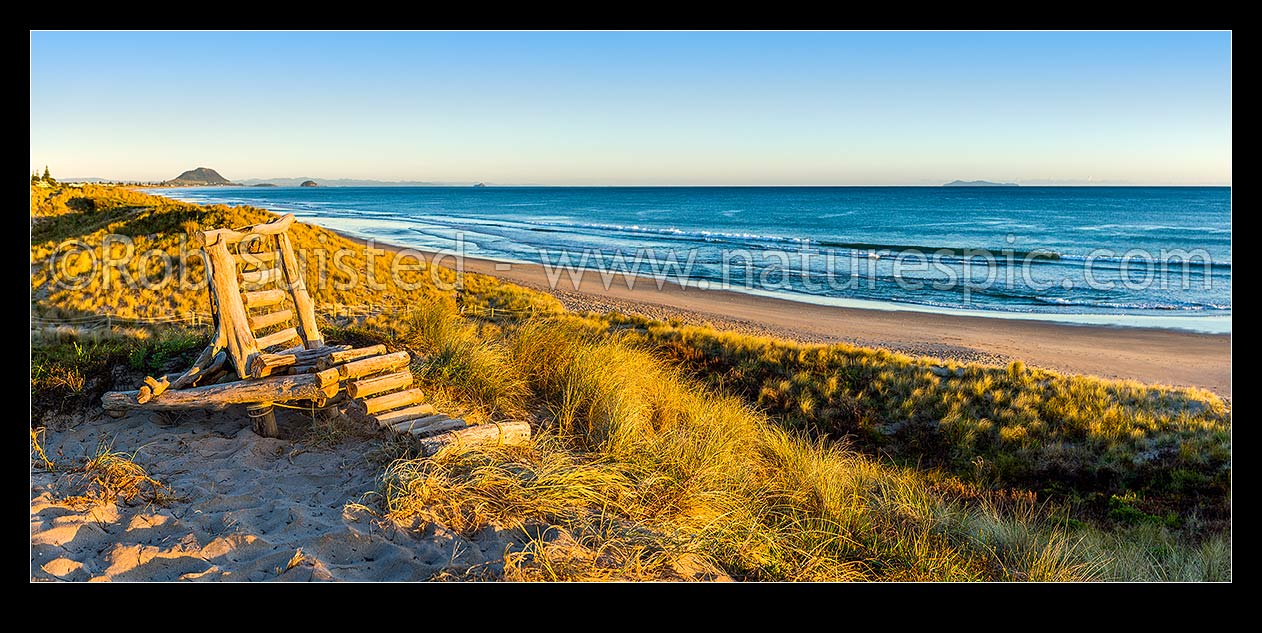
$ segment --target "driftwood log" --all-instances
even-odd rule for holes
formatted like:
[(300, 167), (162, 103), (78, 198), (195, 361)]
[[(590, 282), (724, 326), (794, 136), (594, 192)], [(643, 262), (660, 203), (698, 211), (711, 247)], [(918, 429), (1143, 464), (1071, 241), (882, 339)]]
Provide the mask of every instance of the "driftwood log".
[(235, 404), (254, 404), (303, 399), (308, 400), (321, 400), (335, 395), (338, 384), (338, 374), (334, 369), (316, 373), (279, 376), (258, 379), (244, 380), (179, 390), (167, 390), (161, 396), (142, 403), (137, 401), (138, 391), (109, 392), (102, 397), (102, 405), (108, 410), (146, 409), (157, 410), (172, 410), (188, 408), (222, 409)]
[(525, 422), (507, 422), (505, 423), (488, 423), (463, 428), (420, 440), (421, 451), (425, 456), (430, 456), (449, 446), (509, 445), (525, 443), (530, 437), (530, 426)]
[(418, 403), (423, 399), (423, 393), (418, 388), (406, 390), (364, 399), (362, 403), (367, 414), (374, 414)]
[[(346, 393), (352, 398), (360, 398), (378, 394), (395, 389), (409, 387), (412, 382), (412, 375), (408, 370), (354, 381), (347, 384)], [(336, 373), (336, 368), (323, 371)]]

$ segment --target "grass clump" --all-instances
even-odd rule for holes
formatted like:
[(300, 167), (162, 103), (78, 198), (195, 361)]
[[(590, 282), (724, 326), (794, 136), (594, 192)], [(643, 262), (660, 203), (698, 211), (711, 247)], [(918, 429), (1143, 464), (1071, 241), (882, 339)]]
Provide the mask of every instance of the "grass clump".
[(1108, 499), (1134, 491), (1149, 513), (1230, 516), (1226, 501), (1230, 483), (1230, 406), (1205, 390), (1163, 388), (1083, 376), (1064, 376), (1014, 363), (1007, 367), (950, 364), (950, 372), (932, 370), (944, 362), (846, 345), (810, 345), (613, 315), (595, 322), (647, 347), (704, 384), (761, 408), (782, 424), (822, 438), (848, 438), (859, 450), (891, 456), (902, 463), (944, 468), (957, 475), (987, 485), (1027, 488), (1092, 504), (1100, 516), (1108, 516)]
[(1018, 519), (984, 505), (969, 505), (935, 492), (928, 480), (909, 469), (886, 466), (839, 446), (827, 446), (778, 427), (737, 399), (700, 388), (648, 352), (624, 341), (594, 336), (581, 322), (554, 321), (529, 323), (505, 336), (514, 368), (529, 387), (534, 402), (547, 413), (531, 446), (445, 452), (433, 459), (396, 461), (384, 474), (386, 514), (401, 523), (435, 523), (468, 535), (491, 526), (522, 530), (528, 537), (524, 547), (510, 556), (502, 574), (525, 578), (663, 578), (724, 575), (751, 580), (940, 580), (1093, 578), (1097, 566), (1033, 509)]
[(81, 483), (84, 492), (66, 498), (62, 501), (72, 507), (80, 509), (106, 503), (114, 503), (120, 500), (129, 505), (138, 499), (144, 502), (164, 505), (172, 499), (165, 491), (166, 486), (150, 476), (145, 469), (133, 460), (134, 456), (114, 451), (103, 441), (95, 453), (83, 466), (72, 473)]

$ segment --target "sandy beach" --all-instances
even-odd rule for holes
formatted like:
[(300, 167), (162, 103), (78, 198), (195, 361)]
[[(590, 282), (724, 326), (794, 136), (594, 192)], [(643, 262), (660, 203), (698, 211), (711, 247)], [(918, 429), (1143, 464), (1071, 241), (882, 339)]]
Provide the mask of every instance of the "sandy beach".
[[(1231, 336), (1168, 329), (1085, 325), (906, 311), (891, 311), (825, 306), (723, 290), (684, 288), (667, 280), (659, 290), (656, 279), (640, 278), (629, 289), (623, 275), (615, 275), (607, 289), (600, 274), (590, 271), (575, 284), (567, 272), (562, 274), (555, 288), (550, 286), (547, 272), (540, 264), (508, 263), (464, 257), (464, 269), (553, 294), (570, 310), (627, 313), (659, 319), (675, 318), (688, 323), (711, 325), (718, 328), (812, 343), (844, 343), (966, 362), (1005, 364), (1019, 359), (1027, 364), (1064, 373), (1134, 380), (1149, 384), (1206, 388), (1223, 397), (1231, 398)], [(391, 252), (402, 248), (377, 241), (374, 246)], [(439, 262), (450, 267), (453, 259), (449, 256)], [(346, 234), (347, 238), (362, 244), (366, 241)]]
[(277, 411), (284, 438), (260, 438), (240, 411), (207, 413), (193, 410), (175, 420), (156, 413), (136, 412), (117, 420), (106, 417), (77, 421), (54, 421), (46, 427), (45, 446), (55, 463), (82, 463), (104, 441), (129, 454), (176, 497), (170, 504), (100, 504), (80, 510), (59, 502), (74, 491), (73, 475), (33, 469), (30, 518), (32, 580), (103, 581), (286, 581), (337, 580), (411, 581), (429, 579), (446, 570), (461, 570), (501, 559), (511, 539), (499, 530), (487, 529), (469, 539), (431, 525), (419, 536), (383, 521), (361, 506), (376, 506), (366, 495), (375, 490), (383, 465), (373, 461), (380, 442), (353, 438), (326, 448), (303, 438), (311, 420), (299, 411)]

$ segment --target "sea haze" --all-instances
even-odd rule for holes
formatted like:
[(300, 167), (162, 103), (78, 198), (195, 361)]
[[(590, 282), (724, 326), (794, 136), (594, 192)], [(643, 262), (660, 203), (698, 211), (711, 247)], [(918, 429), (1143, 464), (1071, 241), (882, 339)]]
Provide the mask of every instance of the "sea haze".
[[(661, 260), (672, 250), (681, 265), (692, 255), (691, 281), (721, 282), (727, 253), (730, 289), (816, 303), (979, 314), (1100, 324), (1141, 325), (1229, 333), (1231, 308), (1231, 242), (1230, 187), (949, 187), (733, 188), (371, 187), (266, 188), (200, 187), (153, 190), (158, 194), (195, 203), (245, 204), (293, 214), (306, 221), (366, 238), (423, 249), (449, 249), (462, 233), (467, 256), (514, 262), (558, 261), (563, 250), (577, 266), (587, 251), (586, 267), (611, 266), (614, 253), (621, 252), (630, 266), (636, 254)], [(974, 284), (947, 283), (951, 277), (964, 279), (966, 249), (989, 249), (1001, 258), (1009, 250), (1017, 264), (988, 267), (978, 258), (968, 268)], [(1177, 258), (1162, 260), (1163, 253), (1203, 251), (1213, 263), (1184, 266)], [(921, 265), (917, 252), (940, 257), (933, 265)], [(803, 244), (814, 250), (802, 275)], [(753, 256), (753, 274), (747, 274), (744, 252)], [(786, 262), (776, 251), (789, 256), (790, 274), (776, 267)], [(653, 271), (642, 257), (642, 276)]]

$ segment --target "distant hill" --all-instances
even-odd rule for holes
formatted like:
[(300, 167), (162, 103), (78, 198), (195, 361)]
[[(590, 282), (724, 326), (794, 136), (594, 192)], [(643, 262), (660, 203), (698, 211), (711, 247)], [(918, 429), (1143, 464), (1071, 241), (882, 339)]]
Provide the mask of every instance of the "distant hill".
[(307, 180), (299, 184), (300, 187), (317, 187), (320, 185), (316, 181), (312, 180)]
[(213, 169), (203, 167), (200, 167), (184, 172), (174, 179), (166, 181), (167, 185), (188, 186), (221, 185), (232, 185), (233, 183), (220, 175), (218, 172)]
[(942, 185), (945, 187), (1017, 187), (1020, 185), (1013, 183), (999, 183), (981, 180), (969, 181), (956, 180)]

